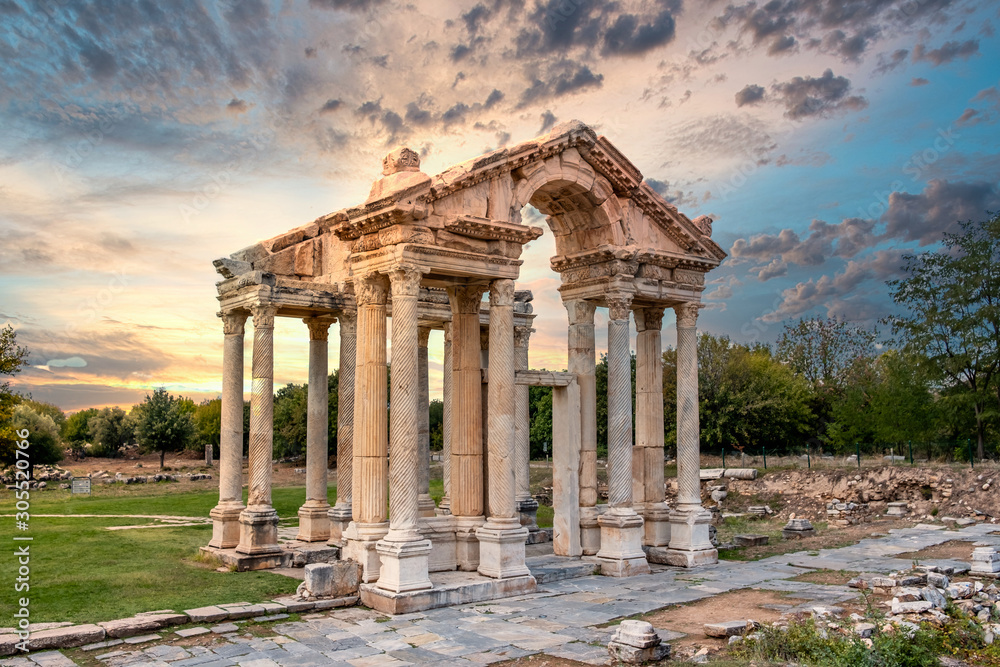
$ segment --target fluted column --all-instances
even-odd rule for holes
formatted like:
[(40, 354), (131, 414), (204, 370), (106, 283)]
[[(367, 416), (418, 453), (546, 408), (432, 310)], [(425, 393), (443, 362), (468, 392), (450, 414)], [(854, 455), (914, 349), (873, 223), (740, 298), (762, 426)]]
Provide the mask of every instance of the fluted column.
[(329, 545), (344, 547), (343, 534), (352, 520), (354, 410), (357, 316), (356, 311), (342, 311), (338, 317), (340, 328), (340, 342), (338, 384), (337, 466), (337, 483), (335, 504), (328, 512), (330, 523), (330, 534)]
[(475, 571), (479, 564), (479, 545), (474, 530), (485, 522), (483, 501), (482, 384), (480, 365), (479, 315), (481, 298), (485, 289), (481, 284), (449, 288), (448, 293), (452, 311), (452, 342), (451, 431), (450, 510), (456, 521), (456, 544), (458, 565), (460, 570)]
[(592, 302), (581, 300), (565, 301), (569, 320), (568, 335), (568, 371), (577, 375), (580, 397), (580, 425), (581, 443), (579, 488), (581, 547), (585, 555), (595, 555), (600, 548), (601, 529), (598, 523), (597, 492), (596, 409), (596, 352), (594, 320), (596, 305)]
[(664, 472), (664, 423), (663, 400), (662, 347), (661, 331), (664, 309), (659, 307), (648, 307), (634, 310), (637, 333), (636, 376), (636, 443), (633, 452), (633, 501), (637, 512), (641, 513), (644, 519), (644, 544), (650, 546), (666, 546), (669, 542), (669, 530), (668, 509), (665, 503)]
[(209, 546), (217, 548), (233, 548), (239, 543), (240, 529), (239, 518), (244, 506), (242, 500), (243, 393), (244, 359), (244, 332), (247, 313), (242, 311), (232, 311), (220, 314), (224, 326), (223, 373), (221, 404), (220, 461), (219, 468), (219, 504), (209, 512), (213, 522), (213, 534)]
[(418, 482), (419, 492), (418, 500), (420, 516), (427, 517), (435, 516), (436, 507), (429, 491), (430, 473), (430, 443), (429, 420), (429, 372), (428, 343), (431, 329), (426, 327), (419, 327), (418, 334), (419, 393), (417, 413), (418, 421), (418, 436), (419, 450), (418, 454), (419, 478)]
[(299, 530), (296, 539), (308, 542), (327, 541), (330, 537), (329, 507), (327, 492), (329, 409), (328, 370), (328, 337), (330, 325), (335, 321), (331, 318), (311, 317), (303, 320), (308, 328), (310, 336), (308, 393), (307, 400), (307, 440), (306, 457), (307, 477), (306, 502), (299, 508)]
[(608, 337), (608, 476), (609, 510), (600, 516), (601, 536), (601, 548), (597, 556), (601, 561), (603, 574), (614, 576), (628, 576), (649, 572), (649, 567), (641, 547), (643, 522), (632, 506), (632, 416), (631, 393), (631, 360), (629, 334), (629, 319), (631, 296), (623, 294), (612, 294), (606, 297), (609, 310)]
[(513, 311), (514, 297), (514, 280), (494, 280), (490, 286), (490, 322), (489, 326), (490, 372), (488, 387), (489, 421), (488, 433), (489, 517), (483, 527), (476, 532), (480, 545), (480, 560), (478, 571), (483, 575), (498, 578), (508, 578), (530, 574), (525, 564), (525, 541), (529, 530), (521, 526), (515, 497), (515, 370)]
[[(529, 387), (525, 385), (516, 385), (514, 390), (515, 396), (515, 453), (514, 457), (515, 475), (515, 498), (522, 525), (526, 527), (530, 533), (538, 532), (537, 517), (538, 502), (532, 497), (530, 490), (530, 429), (529, 406)], [(529, 326), (514, 326), (514, 360), (515, 372), (529, 369), (529, 338), (534, 329)]]
[(344, 535), (346, 543), (343, 556), (362, 565), (364, 582), (378, 580), (380, 563), (375, 544), (387, 533), (386, 506), (388, 487), (387, 387), (386, 341), (386, 306), (389, 280), (383, 275), (373, 272), (355, 277), (354, 288), (358, 314), (355, 374), (355, 398), (352, 479), (352, 521)]
[(443, 496), (437, 510), (439, 514), (450, 515), (451, 499), (451, 444), (452, 422), (452, 388), (453, 376), (452, 353), (452, 327), (450, 322), (445, 322), (444, 327), (443, 374), (443, 440), (442, 463), (443, 485)]
[(258, 304), (251, 308), (254, 326), (249, 454), (249, 485), (247, 506), (240, 515), (240, 541), (236, 549), (240, 553), (250, 555), (263, 555), (280, 551), (277, 541), (278, 514), (271, 505), (272, 458), (273, 448), (273, 330), (276, 307), (269, 304)]
[(377, 587), (396, 593), (431, 588), (428, 573), (428, 554), (432, 548), (430, 542), (422, 538), (418, 525), (419, 509), (419, 422), (420, 386), (417, 306), (421, 274), (415, 267), (402, 266), (390, 271), (393, 310), (392, 343), (392, 359), (389, 473), (390, 477), (389, 510), (390, 528), (388, 534), (376, 546), (381, 559), (381, 569)]
[(656, 561), (686, 567), (717, 562), (717, 552), (712, 545), (709, 536), (710, 512), (701, 506), (700, 491), (700, 453), (699, 438), (697, 335), (696, 326), (699, 303), (689, 302), (675, 306), (677, 326), (677, 430), (678, 498), (676, 507), (670, 512), (670, 540), (663, 559)]

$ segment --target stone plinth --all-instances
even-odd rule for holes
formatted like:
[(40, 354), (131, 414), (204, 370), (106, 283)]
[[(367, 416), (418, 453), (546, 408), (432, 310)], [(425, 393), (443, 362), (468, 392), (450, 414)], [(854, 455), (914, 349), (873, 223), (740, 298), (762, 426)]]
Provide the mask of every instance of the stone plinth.
[(382, 540), (376, 544), (376, 550), (381, 559), (380, 575), (376, 583), (378, 588), (391, 593), (402, 593), (432, 588), (428, 575), (428, 556), (432, 548), (430, 541), (426, 540), (398, 542)]
[(362, 584), (360, 588), (361, 604), (386, 614), (403, 614), (448, 606), (480, 602), (534, 593), (537, 588), (536, 580), (531, 575), (505, 579), (494, 579), (481, 577), (477, 574), (457, 572), (435, 574), (432, 579), (433, 589), (395, 594), (384, 590), (373, 584)]
[(597, 554), (601, 546), (601, 529), (598, 521), (601, 511), (601, 507), (597, 506), (580, 506), (580, 539), (583, 555), (591, 556)]
[(276, 553), (281, 550), (277, 542), (277, 536), (278, 514), (272, 507), (268, 506), (259, 507), (249, 506), (242, 511), (239, 518), (240, 538), (236, 551), (242, 554), (253, 556)]
[(234, 549), (218, 549), (210, 547), (201, 547), (200, 551), (205, 554), (216, 559), (225, 566), (240, 571), (246, 571), (291, 567), (293, 555), (290, 551), (279, 550), (274, 552), (251, 555), (239, 553)]
[(670, 509), (664, 502), (646, 504), (642, 511), (644, 523), (644, 544), (651, 546), (667, 546), (671, 538), (671, 525), (669, 519)]
[(453, 571), (457, 569), (458, 563), (456, 553), (455, 519), (447, 515), (432, 517), (421, 517), (420, 522), (420, 531), (423, 538), (430, 541), (433, 547), (429, 555), (428, 566), (429, 572), (436, 572)]
[(645, 550), (650, 562), (683, 567), (693, 567), (718, 562), (718, 553), (710, 539), (711, 512), (703, 508), (698, 506), (687, 511), (674, 511), (670, 512), (671, 534), (668, 548), (650, 547)]
[(486, 522), (484, 517), (463, 517), (455, 516), (456, 557), (458, 562), (458, 569), (465, 571), (476, 571), (479, 565), (480, 553), (479, 542), (475, 531)]
[(663, 644), (661, 639), (651, 624), (645, 621), (631, 620), (623, 620), (615, 631), (608, 646), (609, 653), (613, 659), (629, 664), (641, 664), (646, 662), (664, 660), (670, 656), (671, 648), (669, 644)]
[(808, 519), (800, 518), (790, 519), (782, 531), (782, 534), (785, 539), (801, 539), (815, 535), (815, 530), (811, 523)]
[(908, 513), (908, 503), (904, 502), (891, 502), (887, 504), (887, 509), (886, 516), (906, 516)]
[(976, 547), (972, 554), (971, 574), (993, 574), (1000, 573), (1000, 556), (994, 547)]
[(745, 547), (762, 546), (768, 544), (769, 538), (767, 535), (751, 534), (743, 534), (733, 536), (733, 544), (738, 547)]
[(509, 527), (495, 525), (489, 520), (484, 526), (476, 530), (476, 536), (479, 542), (479, 561), (478, 572), (485, 576), (498, 579), (504, 579), (531, 575), (525, 563), (525, 545), (528, 535), (528, 530), (516, 523)]
[(521, 525), (527, 529), (531, 533), (539, 532), (539, 527), (537, 524), (537, 518), (538, 502), (532, 498), (517, 501), (517, 507), (520, 519)]
[(344, 536), (344, 546), (342, 552), (342, 558), (354, 561), (362, 565), (362, 581), (366, 583), (376, 581), (379, 577), (381, 562), (376, 549), (376, 545), (387, 533), (390, 525), (386, 522), (375, 524), (359, 524), (351, 522)]
[(328, 545), (343, 547), (345, 543), (344, 534), (352, 520), (352, 508), (348, 505), (341, 505), (339, 503), (327, 511), (328, 517), (330, 524), (330, 537), (328, 541)]
[(612, 509), (600, 516), (598, 522), (601, 528), (601, 547), (596, 556), (601, 566), (601, 573), (606, 576), (624, 577), (649, 573), (650, 569), (642, 547), (643, 531), (643, 518), (633, 513)]

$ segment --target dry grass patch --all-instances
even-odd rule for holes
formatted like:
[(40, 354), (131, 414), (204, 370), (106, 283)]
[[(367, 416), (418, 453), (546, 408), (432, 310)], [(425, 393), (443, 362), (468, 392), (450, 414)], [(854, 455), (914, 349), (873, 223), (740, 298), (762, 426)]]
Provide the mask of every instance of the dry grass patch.
[(971, 541), (952, 540), (917, 551), (899, 554), (894, 558), (915, 560), (932, 559), (946, 559), (969, 560), (975, 547), (975, 543)]

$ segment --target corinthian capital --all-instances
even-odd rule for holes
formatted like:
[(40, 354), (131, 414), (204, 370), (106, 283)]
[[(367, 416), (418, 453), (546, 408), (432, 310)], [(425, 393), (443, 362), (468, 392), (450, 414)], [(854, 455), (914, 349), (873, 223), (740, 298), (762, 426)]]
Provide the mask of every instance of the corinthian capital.
[(634, 311), (634, 316), (637, 333), (648, 330), (659, 331), (662, 327), (662, 321), (665, 309), (662, 307), (647, 307), (645, 308), (639, 308)]
[(513, 306), (514, 302), (514, 281), (509, 279), (499, 279), (491, 282), (490, 286), (489, 299), (491, 307), (498, 306)]
[(566, 301), (564, 303), (568, 313), (569, 324), (573, 325), (584, 324), (593, 325), (596, 306), (594, 302), (579, 299)]
[(258, 304), (251, 307), (253, 319), (253, 324), (255, 328), (273, 328), (274, 324), (274, 320), (277, 309), (274, 305), (268, 304)]
[(605, 299), (609, 312), (609, 318), (612, 320), (628, 320), (631, 308), (632, 296), (624, 294), (609, 294)]
[(451, 287), (447, 289), (448, 296), (453, 313), (470, 314), (479, 314), (482, 297), (486, 290), (486, 287), (482, 285), (467, 285), (458, 287)]
[(217, 314), (222, 320), (225, 335), (244, 335), (245, 331), (245, 324), (248, 314), (244, 311), (230, 311)]
[(535, 330), (529, 326), (514, 326), (514, 346), (518, 348), (525, 348), (529, 346), (529, 342), (530, 336)]
[(370, 272), (362, 275), (354, 277), (354, 287), (355, 299), (358, 306), (369, 305), (379, 305), (383, 306), (387, 303), (388, 289), (388, 279), (382, 274), (375, 272)]
[(674, 306), (678, 328), (692, 328), (696, 327), (698, 312), (701, 306), (698, 302), (685, 302)]
[(327, 341), (329, 334), (329, 328), (335, 319), (327, 317), (311, 317), (302, 319), (307, 326), (310, 334), (310, 340)]
[(400, 265), (390, 271), (389, 276), (393, 296), (407, 296), (418, 297), (419, 295), (420, 283), (423, 273), (416, 267), (408, 265)]
[(342, 336), (347, 335), (356, 335), (357, 319), (357, 312), (353, 310), (345, 310), (339, 312), (337, 319), (340, 326), (340, 333)]

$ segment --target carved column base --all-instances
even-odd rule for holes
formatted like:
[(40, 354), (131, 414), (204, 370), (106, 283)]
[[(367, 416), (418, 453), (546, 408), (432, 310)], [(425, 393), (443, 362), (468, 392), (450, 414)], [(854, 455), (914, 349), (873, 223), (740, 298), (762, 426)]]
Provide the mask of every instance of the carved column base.
[(505, 520), (488, 520), (484, 526), (475, 530), (479, 543), (479, 561), (478, 572), (485, 576), (497, 579), (502, 579), (530, 575), (530, 571), (525, 564), (525, 543), (529, 531), (522, 526), (516, 517)]
[(436, 516), (436, 506), (433, 500), (429, 494), (421, 493), (418, 497), (418, 509), (420, 517), (432, 517)]
[(243, 554), (252, 555), (275, 553), (281, 550), (277, 542), (278, 513), (271, 507), (266, 505), (248, 507), (242, 511), (239, 518), (240, 532), (239, 543), (236, 547), (236, 551)]
[(649, 503), (643, 508), (644, 530), (644, 537), (643, 544), (647, 546), (654, 546), (659, 547), (668, 545), (671, 537), (670, 510), (666, 503)]
[(517, 501), (517, 507), (520, 517), (520, 524), (524, 527), (531, 533), (537, 532), (539, 528), (537, 524), (537, 518), (538, 502), (532, 498)]
[(579, 507), (581, 532), (580, 536), (583, 555), (594, 556), (601, 550), (601, 527), (598, 521), (600, 514), (598, 507)]
[(308, 501), (298, 509), (299, 527), (296, 539), (305, 542), (316, 542), (327, 541), (330, 537), (330, 520), (328, 514), (330, 504), (320, 501)]
[(327, 511), (330, 527), (330, 534), (327, 544), (331, 546), (345, 547), (344, 534), (352, 520), (352, 507), (349, 505), (336, 505)]
[(643, 519), (630, 508), (612, 508), (597, 519), (601, 530), (601, 548), (596, 555), (601, 565), (601, 573), (606, 576), (624, 577), (650, 573), (650, 569), (642, 548), (643, 530)]
[(709, 527), (712, 517), (711, 512), (699, 505), (691, 509), (675, 509), (669, 513), (671, 536), (668, 547), (672, 550), (689, 551), (700, 551), (715, 550), (710, 540)]
[(421, 535), (432, 543), (432, 550), (429, 556), (428, 568), (430, 572), (455, 571), (457, 567), (455, 523), (454, 518), (450, 516), (425, 517), (420, 519), (420, 525)]
[(449, 495), (445, 494), (438, 506), (436, 512), (439, 515), (451, 516), (450, 508), (451, 502)]
[(485, 516), (476, 517), (455, 517), (456, 543), (456, 558), (459, 571), (477, 571), (480, 559), (480, 548), (479, 541), (476, 535), (476, 530), (485, 524)]
[(244, 508), (241, 502), (221, 503), (210, 511), (210, 516), (213, 521), (213, 534), (208, 546), (223, 549), (234, 548), (240, 543), (240, 516)]
[(377, 542), (383, 538), (388, 532), (389, 526), (388, 522), (372, 524), (359, 524), (352, 521), (343, 534), (344, 545), (341, 556), (341, 560), (349, 560), (358, 563), (362, 566), (362, 583), (369, 583), (379, 580), (381, 563), (376, 548)]
[(425, 540), (398, 542), (381, 540), (376, 543), (376, 550), (381, 562), (380, 573), (376, 584), (378, 588), (395, 593), (432, 589), (432, 585), (428, 575), (428, 556), (432, 549), (431, 541)]

